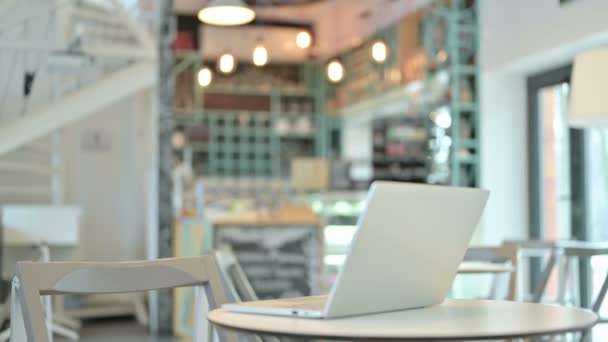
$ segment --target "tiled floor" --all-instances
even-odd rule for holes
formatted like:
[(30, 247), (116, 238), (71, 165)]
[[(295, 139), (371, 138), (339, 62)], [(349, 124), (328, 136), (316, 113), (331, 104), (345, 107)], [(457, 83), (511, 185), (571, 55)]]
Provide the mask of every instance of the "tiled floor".
[[(134, 320), (105, 320), (101, 321), (92, 321), (86, 322), (81, 332), (80, 342), (105, 342), (109, 341), (124, 342), (175, 342), (179, 340), (172, 337), (158, 337), (150, 336), (146, 327), (139, 326)], [(67, 339), (55, 338), (56, 342), (67, 342)]]

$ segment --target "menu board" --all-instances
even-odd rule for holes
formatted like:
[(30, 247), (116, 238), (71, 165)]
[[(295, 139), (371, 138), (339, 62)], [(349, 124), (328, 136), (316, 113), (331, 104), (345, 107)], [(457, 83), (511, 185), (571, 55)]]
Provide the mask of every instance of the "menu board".
[(321, 246), (320, 231), (318, 225), (252, 225), (220, 224), (214, 226), (214, 242), (216, 247), (227, 245), (231, 247), (259, 299), (269, 299), (316, 295), (320, 294)]

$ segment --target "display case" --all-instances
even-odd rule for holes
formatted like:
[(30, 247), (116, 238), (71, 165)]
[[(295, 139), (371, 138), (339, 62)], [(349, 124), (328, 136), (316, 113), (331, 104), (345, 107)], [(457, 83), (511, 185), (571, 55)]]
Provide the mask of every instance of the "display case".
[(309, 202), (313, 210), (320, 216), (324, 242), (323, 273), (322, 285), (324, 290), (328, 291), (334, 283), (348, 252), (353, 237), (356, 230), (358, 218), (363, 209), (367, 192), (351, 191), (336, 191), (310, 195)]

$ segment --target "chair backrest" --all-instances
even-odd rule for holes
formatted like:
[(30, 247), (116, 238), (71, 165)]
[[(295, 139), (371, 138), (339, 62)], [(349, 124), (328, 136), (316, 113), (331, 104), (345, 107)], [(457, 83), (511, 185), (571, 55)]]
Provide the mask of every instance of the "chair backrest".
[(231, 300), (237, 302), (258, 300), (258, 298), (241, 266), (232, 250), (227, 244), (214, 251), (215, 253), (216, 259), (227, 290)]
[[(207, 318), (201, 316), (200, 310), (205, 290), (210, 310), (228, 302), (214, 255), (205, 255), (197, 257), (177, 258), (130, 262), (50, 262), (46, 263), (32, 262), (18, 262), (17, 273), (13, 281), (13, 298), (19, 298), (12, 305), (11, 336), (15, 336), (13, 341), (24, 341), (17, 337), (19, 327), (25, 330), (28, 342), (48, 342), (49, 337), (40, 299), (40, 295), (113, 293), (135, 292), (169, 288), (191, 286), (195, 287), (195, 332), (194, 341), (201, 341), (204, 337), (202, 326)], [(24, 328), (15, 322), (20, 320), (20, 314), (23, 318)]]
[(494, 247), (490, 246), (480, 246), (478, 247), (474, 246), (468, 248), (463, 259), (464, 261), (468, 261), (498, 263), (505, 263), (511, 260), (501, 252), (501, 247), (499, 246)]

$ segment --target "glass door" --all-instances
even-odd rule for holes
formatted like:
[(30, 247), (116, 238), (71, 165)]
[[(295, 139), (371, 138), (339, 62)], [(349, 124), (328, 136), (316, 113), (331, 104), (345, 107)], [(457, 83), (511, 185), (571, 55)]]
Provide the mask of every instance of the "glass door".
[[(577, 237), (584, 240), (584, 234), (579, 234), (578, 230), (585, 226), (584, 222), (581, 218), (581, 202), (584, 209), (581, 193), (580, 178), (582, 168), (580, 158), (582, 147), (580, 131), (569, 128), (568, 121), (568, 103), (571, 65), (528, 78), (528, 108), (529, 120), (528, 124), (529, 150), (529, 224), (529, 238), (552, 241)], [(529, 289), (535, 289), (538, 284), (542, 266), (541, 260), (533, 260), (530, 267), (530, 276)], [(550, 298), (556, 298), (558, 290), (558, 278), (554, 271), (545, 293)], [(580, 299), (586, 300), (584, 292)]]
[[(588, 128), (586, 131), (585, 149), (586, 163), (586, 177), (587, 181), (585, 182), (587, 198), (587, 236), (590, 241), (608, 241), (608, 198), (608, 130), (599, 128)], [(590, 280), (592, 299), (596, 297), (608, 272), (608, 256), (595, 256), (590, 261), (591, 267)], [(608, 336), (608, 327), (601, 325), (594, 329), (594, 336), (601, 332), (604, 336)], [(600, 315), (604, 316), (608, 315), (608, 305), (604, 305), (601, 309)]]
[(571, 238), (571, 194), (570, 171), (570, 140), (567, 116), (569, 85), (566, 81), (541, 88), (537, 92), (539, 106), (540, 124), (540, 132), (542, 136), (542, 144), (539, 148), (541, 157), (540, 174), (540, 184), (541, 198), (540, 205), (541, 215), (540, 219), (542, 238), (551, 241)]
[[(608, 130), (599, 128), (573, 129), (568, 127), (568, 112), (569, 80), (572, 67), (568, 66), (528, 78), (528, 86), (530, 190), (530, 237), (534, 239), (574, 239), (592, 241), (608, 241), (608, 169)], [(598, 293), (608, 271), (608, 257), (599, 256), (586, 260), (581, 260), (580, 266), (581, 288), (580, 298), (582, 306), (589, 306)], [(594, 337), (603, 340), (608, 334), (608, 326), (598, 325), (594, 330)], [(541, 264), (537, 262), (532, 264), (531, 277), (531, 287), (535, 287)], [(549, 296), (557, 294), (557, 279), (552, 279), (547, 292)], [(601, 311), (602, 316), (608, 315), (608, 304)]]

